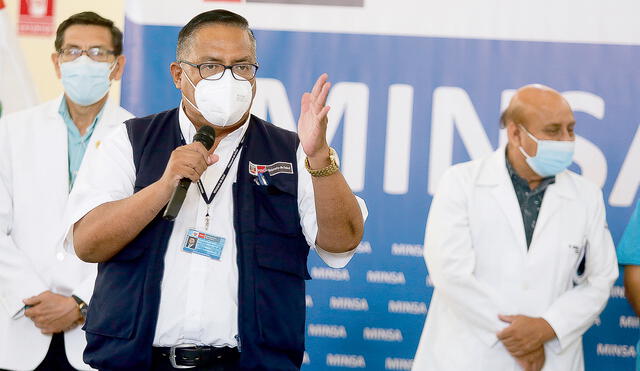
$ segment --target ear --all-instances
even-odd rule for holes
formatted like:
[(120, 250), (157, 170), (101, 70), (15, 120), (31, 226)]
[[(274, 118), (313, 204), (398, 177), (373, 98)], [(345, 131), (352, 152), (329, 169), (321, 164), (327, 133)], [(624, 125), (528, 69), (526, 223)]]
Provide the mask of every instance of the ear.
[(521, 140), (521, 130), (520, 126), (516, 124), (512, 121), (508, 121), (506, 125), (506, 127), (508, 138), (509, 143), (512, 143), (514, 146), (519, 147), (522, 145)]
[(183, 70), (179, 63), (175, 62), (172, 62), (170, 66), (170, 72), (172, 76), (173, 81), (176, 88), (181, 90), (182, 88), (181, 84), (182, 82), (182, 72)]
[(116, 62), (116, 66), (114, 69), (111, 74), (111, 78), (116, 81), (120, 80), (123, 74), (126, 62), (126, 57), (123, 55), (121, 55), (116, 58), (115, 64)]
[(51, 60), (53, 64), (55, 72), (59, 80), (61, 78), (61, 74), (59, 62), (59, 54), (56, 52), (55, 52), (51, 54)]

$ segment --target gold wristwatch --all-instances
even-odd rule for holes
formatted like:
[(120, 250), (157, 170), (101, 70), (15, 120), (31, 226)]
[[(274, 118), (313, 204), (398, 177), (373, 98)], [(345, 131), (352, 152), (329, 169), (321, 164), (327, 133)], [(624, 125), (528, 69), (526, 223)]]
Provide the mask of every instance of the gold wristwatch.
[(311, 176), (316, 177), (323, 177), (331, 175), (339, 171), (339, 169), (336, 150), (330, 147), (329, 160), (330, 158), (330, 165), (320, 169), (311, 169), (309, 162), (308, 157), (305, 158), (305, 165), (306, 169), (310, 174)]
[(76, 302), (81, 315), (83, 320), (85, 321), (88, 310), (88, 305), (81, 299), (75, 295), (72, 295), (72, 297)]

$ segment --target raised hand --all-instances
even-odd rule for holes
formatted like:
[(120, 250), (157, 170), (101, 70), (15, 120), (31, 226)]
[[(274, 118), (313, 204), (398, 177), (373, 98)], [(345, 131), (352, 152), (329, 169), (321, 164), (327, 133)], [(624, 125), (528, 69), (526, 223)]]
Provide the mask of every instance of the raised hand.
[(326, 138), (327, 122), (328, 124), (327, 114), (330, 108), (326, 103), (331, 84), (327, 82), (328, 76), (326, 73), (320, 76), (316, 82), (311, 92), (305, 92), (302, 97), (301, 102), (301, 111), (298, 123), (298, 135), (303, 149), (309, 160), (312, 167), (322, 167), (325, 165), (313, 166), (315, 158), (323, 159), (324, 157), (328, 162), (329, 148)]

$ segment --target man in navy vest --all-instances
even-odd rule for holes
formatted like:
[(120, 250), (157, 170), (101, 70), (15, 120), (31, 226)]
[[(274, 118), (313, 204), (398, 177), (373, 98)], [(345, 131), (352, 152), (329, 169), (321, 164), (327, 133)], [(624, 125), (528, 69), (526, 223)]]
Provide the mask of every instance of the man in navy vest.
[[(82, 260), (101, 263), (85, 326), (88, 343), (83, 359), (99, 370), (167, 370), (192, 366), (199, 370), (295, 370), (301, 367), (304, 349), (306, 259), (311, 245), (332, 268), (346, 265), (362, 237), (366, 205), (352, 193), (337, 166), (337, 157), (326, 141), (328, 84), (326, 74), (320, 77), (310, 93), (303, 94), (297, 134), (279, 128), (248, 113), (255, 94), (256, 43), (244, 17), (221, 9), (196, 15), (179, 33), (176, 60), (170, 67), (175, 85), (182, 93), (180, 107), (143, 118), (129, 120), (102, 143), (87, 171), (79, 175), (67, 215), (72, 229), (67, 237)], [(162, 219), (162, 211), (182, 178), (195, 182), (189, 189), (181, 209), (174, 222)], [(208, 124), (216, 131), (215, 143), (210, 150), (192, 139), (197, 129)], [(187, 248), (188, 239), (196, 238), (195, 246)]]

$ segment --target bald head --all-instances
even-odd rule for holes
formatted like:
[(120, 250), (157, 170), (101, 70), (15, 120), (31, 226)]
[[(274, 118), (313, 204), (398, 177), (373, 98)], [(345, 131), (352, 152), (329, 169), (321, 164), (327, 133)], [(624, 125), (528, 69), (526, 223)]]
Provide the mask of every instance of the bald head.
[(547, 86), (538, 84), (527, 85), (518, 89), (512, 98), (509, 105), (502, 115), (500, 121), (503, 128), (507, 127), (510, 123), (521, 124), (528, 128), (531, 120), (548, 119), (553, 121), (555, 117), (564, 117), (571, 116), (571, 121), (573, 121), (573, 114), (569, 104), (559, 92)]

